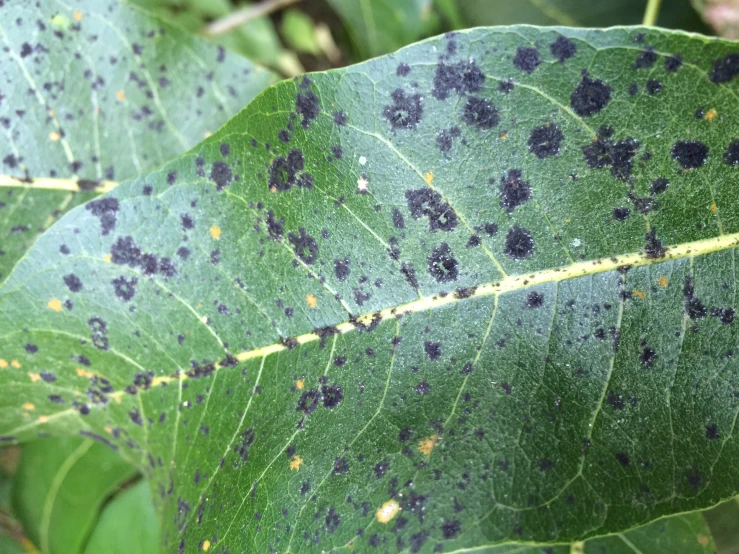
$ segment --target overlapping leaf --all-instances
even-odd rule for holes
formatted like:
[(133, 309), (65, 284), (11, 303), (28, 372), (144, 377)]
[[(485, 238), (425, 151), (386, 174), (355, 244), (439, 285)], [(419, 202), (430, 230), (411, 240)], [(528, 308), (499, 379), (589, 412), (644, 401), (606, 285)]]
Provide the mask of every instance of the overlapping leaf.
[(43, 230), (59, 215), (109, 189), (113, 181), (131, 178), (149, 171), (192, 147), (220, 126), (274, 79), (273, 75), (224, 50), (211, 45), (132, 6), (114, 1), (104, 3), (96, 0), (69, 2), (54, 0), (36, 5), (21, 0), (8, 0), (0, 8), (0, 77), (0, 281)]
[(275, 85), (256, 98), (246, 111), (187, 155), (69, 214), (42, 237), (0, 289), (0, 401), (4, 441), (23, 441), (42, 432), (79, 432), (137, 459), (151, 480), (166, 550), (295, 551), (348, 548), (423, 551), (560, 542), (617, 532), (668, 514), (704, 507), (734, 494), (739, 477), (735, 423), (737, 411), (735, 248), (739, 240), (737, 102), (738, 48), (734, 43), (637, 27), (592, 31), (522, 27), (474, 30), (428, 41), (366, 64)]

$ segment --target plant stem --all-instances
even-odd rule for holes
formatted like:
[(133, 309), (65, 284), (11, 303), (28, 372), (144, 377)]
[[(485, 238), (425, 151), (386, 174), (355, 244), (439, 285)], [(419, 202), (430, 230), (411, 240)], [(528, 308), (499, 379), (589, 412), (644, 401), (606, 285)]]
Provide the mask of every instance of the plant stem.
[(648, 3), (645, 12), (643, 20), (643, 26), (654, 26), (656, 22), (660, 8), (661, 0), (648, 0)]
[(225, 16), (211, 23), (203, 30), (202, 35), (209, 37), (215, 37), (226, 33), (248, 22), (271, 13), (289, 5), (301, 1), (299, 0), (265, 0), (256, 4), (236, 10)]

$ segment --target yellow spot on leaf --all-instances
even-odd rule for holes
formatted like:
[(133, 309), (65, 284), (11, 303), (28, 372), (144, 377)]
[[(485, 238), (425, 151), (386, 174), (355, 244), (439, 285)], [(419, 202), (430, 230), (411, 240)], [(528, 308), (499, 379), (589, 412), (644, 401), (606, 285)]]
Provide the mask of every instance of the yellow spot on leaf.
[(508, 136), (508, 133), (504, 132), (502, 132), (499, 136), (500, 140), (504, 141), (507, 140)]
[(94, 377), (94, 373), (90, 371), (88, 371), (82, 368), (77, 368), (76, 371), (77, 375), (81, 377), (86, 377), (90, 378)]
[(220, 238), (221, 234), (221, 229), (217, 226), (215, 225), (210, 228), (210, 233), (212, 237), (212, 238), (216, 240)]
[(639, 299), (642, 300), (646, 298), (647, 294), (646, 292), (638, 290), (639, 289), (633, 289), (633, 295)]
[(439, 442), (440, 438), (439, 436), (435, 434), (420, 441), (419, 444), (419, 451), (425, 455), (430, 455), (435, 446)]
[(429, 171), (430, 172), (426, 173), (425, 178), (426, 183), (429, 185), (433, 182), (434, 176), (433, 172)]
[(0, 357), (0, 369), (4, 369), (8, 367), (8, 363), (5, 359), (1, 359)]
[(33, 403), (27, 402), (23, 404), (23, 408), (26, 410), (33, 410), (35, 409), (35, 405)]
[(80, 21), (82, 20), (83, 16), (83, 15), (80, 11), (76, 11), (75, 10), (74, 15), (75, 20)]
[(39, 415), (38, 420), (40, 423), (44, 423), (48, 422), (48, 417), (46, 416), (40, 416)]
[(570, 218), (566, 219), (565, 218), (565, 223), (569, 224), (570, 223), (572, 222), (572, 219), (568, 219)]
[(311, 308), (316, 308), (317, 306), (317, 300), (316, 296), (312, 294), (308, 294), (306, 297), (306, 302), (310, 309)]
[(707, 536), (703, 535), (698, 535), (697, 538), (698, 542), (703, 546), (707, 546), (709, 542), (709, 538)]
[(36, 373), (30, 373), (29, 371), (28, 375), (32, 382), (36, 382), (40, 380), (41, 379), (40, 374)]
[(669, 279), (665, 276), (660, 276), (657, 281), (658, 285), (663, 288), (667, 288), (667, 287), (669, 283)]
[(59, 141), (61, 137), (59, 133), (57, 132), (50, 132), (49, 135), (49, 139), (52, 141)]
[(299, 471), (300, 467), (304, 464), (303, 460), (300, 456), (296, 455), (295, 455), (290, 462), (290, 470)]
[(304, 387), (304, 380), (302, 379), (300, 379), (296, 381), (295, 385), (297, 389), (302, 390)]
[(110, 254), (106, 254), (104, 257), (105, 264), (106, 263), (111, 263), (112, 257)]
[(211, 136), (212, 134), (212, 132), (211, 131), (207, 131), (204, 133), (204, 137), (207, 138)]
[(21, 368), (21, 364), (16, 360), (12, 360), (10, 365), (14, 368), (18, 369)]
[(113, 432), (111, 427), (104, 427), (104, 429), (108, 434), (112, 434), (112, 432)]
[(379, 522), (385, 524), (394, 518), (401, 509), (399, 503), (394, 500), (389, 500), (382, 505), (377, 511), (376, 516)]
[(53, 310), (57, 312), (61, 312), (62, 310), (62, 305), (60, 300), (56, 298), (52, 298), (47, 304), (48, 307)]
[(125, 101), (126, 97), (125, 92), (122, 90), (118, 90), (116, 94), (116, 98), (120, 101), (122, 102)]
[(716, 118), (718, 114), (716, 109), (710, 108), (706, 113), (704, 117), (709, 122)]
[(204, 551), (208, 551), (210, 547), (211, 544), (209, 540), (205, 540), (202, 545), (202, 550)]
[(710, 207), (710, 211), (713, 213), (716, 213), (718, 210), (716, 203), (712, 203)]

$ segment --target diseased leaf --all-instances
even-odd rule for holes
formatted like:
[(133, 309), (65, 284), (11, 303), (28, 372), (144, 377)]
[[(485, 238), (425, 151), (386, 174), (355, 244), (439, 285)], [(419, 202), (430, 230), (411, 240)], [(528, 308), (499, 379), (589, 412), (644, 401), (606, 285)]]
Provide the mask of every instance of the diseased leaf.
[(364, 59), (394, 51), (431, 33), (438, 27), (439, 20), (437, 14), (433, 12), (432, 0), (327, 0), (340, 16), (348, 30), (358, 57)]
[[(68, 439), (42, 440), (24, 445), (13, 485), (13, 507), (29, 538), (46, 554), (72, 554), (81, 552), (92, 529), (105, 499), (123, 483), (135, 475), (135, 469), (109, 448), (90, 439), (66, 438)], [(125, 437), (125, 431), (117, 430), (115, 434), (122, 433)]]
[(157, 516), (153, 508), (150, 488), (145, 481), (140, 481), (130, 488), (119, 493), (106, 505), (94, 529), (85, 549), (85, 554), (97, 554), (103, 552), (110, 554), (155, 554), (159, 551), (158, 528)]
[(84, 433), (135, 459), (150, 478), (166, 551), (194, 551), (206, 541), (224, 551), (326, 551), (350, 545), (358, 551), (407, 549), (412, 552), (563, 543), (624, 531), (660, 517), (709, 506), (734, 494), (739, 472), (735, 425), (737, 404), (735, 249), (739, 242), (737, 101), (738, 45), (724, 41), (646, 28), (585, 29), (483, 28), (429, 40), (369, 63), (273, 85), (244, 111), (190, 153), (67, 215), (38, 241), (0, 289), (0, 436), (10, 444), (46, 433)]
[(128, 4), (115, 1), (82, 0), (68, 4), (60, 0), (43, 1), (37, 6), (21, 0), (8, 0), (0, 8), (0, 143), (0, 282), (37, 237), (57, 216), (111, 188), (109, 181), (128, 179), (149, 171), (192, 147), (220, 126), (275, 79), (274, 75), (227, 51), (211, 45)]

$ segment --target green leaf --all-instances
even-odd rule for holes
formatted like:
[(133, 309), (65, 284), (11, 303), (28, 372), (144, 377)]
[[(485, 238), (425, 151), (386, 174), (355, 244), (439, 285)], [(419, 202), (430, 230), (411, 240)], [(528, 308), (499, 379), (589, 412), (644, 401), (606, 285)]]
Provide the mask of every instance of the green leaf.
[[(509, 25), (513, 24), (562, 25), (590, 27), (602, 27), (616, 25), (632, 25), (641, 23), (647, 2), (643, 0), (610, 0), (606, 2), (594, 2), (590, 0), (524, 0), (520, 2), (497, 2), (490, 0), (466, 0), (457, 3), (459, 10), (467, 26), (480, 25)], [(710, 31), (695, 15), (690, 4), (691, 0), (670, 0), (662, 2), (657, 24), (663, 27), (700, 32)]]
[(125, 3), (86, 0), (69, 5), (60, 0), (44, 2), (37, 8), (23, 1), (13, 0), (3, 5), (0, 42), (5, 50), (0, 58), (0, 131), (0, 282), (37, 237), (60, 214), (108, 190), (116, 179), (128, 179), (149, 171), (192, 147), (234, 115), (267, 85), (275, 81), (274, 75), (223, 49), (214, 46)]
[(359, 59), (365, 59), (394, 51), (435, 31), (438, 26), (438, 17), (433, 11), (432, 0), (328, 0), (328, 2), (340, 16), (346, 26)]
[(310, 17), (300, 10), (292, 9), (286, 11), (282, 17), (281, 28), (282, 35), (288, 43), (290, 47), (297, 51), (316, 55), (320, 54), (321, 49), (316, 37), (315, 25)]
[(81, 552), (105, 499), (121, 485), (135, 475), (134, 468), (110, 448), (89, 439), (68, 438), (51, 440), (39, 440), (24, 446), (13, 486), (13, 501), (14, 511), (22, 523), (29, 538), (46, 554), (65, 554)]
[(150, 489), (146, 481), (140, 481), (130, 488), (119, 493), (106, 505), (92, 534), (85, 550), (85, 554), (97, 554), (103, 552), (111, 554), (155, 554), (159, 551), (158, 528), (157, 516), (154, 511)]
[(738, 46), (721, 40), (645, 28), (590, 30), (519, 27), (473, 30), (423, 42), (391, 56), (269, 87), (220, 131), (166, 167), (116, 188), (99, 203), (76, 208), (40, 238), (0, 289), (0, 434), (6, 442), (26, 441), (42, 433), (82, 433), (134, 458), (151, 481), (166, 551), (195, 550), (202, 540), (231, 551), (320, 551), (350, 545), (362, 552), (372, 545), (415, 552), (569, 542), (619, 532), (668, 515), (703, 508), (734, 495), (739, 472), (735, 424), (737, 413), (735, 249), (739, 241), (737, 103)]

